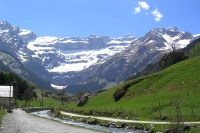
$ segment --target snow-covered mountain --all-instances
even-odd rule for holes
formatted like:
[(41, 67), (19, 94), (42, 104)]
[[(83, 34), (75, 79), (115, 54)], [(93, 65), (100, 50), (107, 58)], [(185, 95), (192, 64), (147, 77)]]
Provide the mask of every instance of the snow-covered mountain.
[(138, 38), (128, 34), (118, 38), (110, 38), (107, 36), (90, 35), (89, 37), (68, 37), (62, 38), (47, 36), (39, 37), (32, 31), (26, 30), (12, 25), (6, 21), (2, 21), (0, 24), (0, 49), (9, 53), (16, 57), (32, 72), (41, 78), (46, 80), (52, 83), (52, 86), (68, 86), (74, 84), (80, 83), (84, 84), (94, 79), (105, 84), (108, 82), (120, 82), (128, 78), (132, 74), (138, 71), (149, 63), (157, 61), (160, 56), (167, 51), (171, 50), (172, 46), (176, 46), (176, 48), (183, 48), (193, 40), (200, 37), (200, 35), (192, 35), (188, 32), (184, 32), (175, 27), (163, 28), (156, 28), (151, 30), (143, 37)]
[(71, 37), (65, 38), (49, 37), (47, 36), (43, 37), (39, 37), (34, 40), (29, 42), (27, 46), (27, 48), (33, 51), (32, 57), (35, 58), (39, 58), (42, 62), (42, 63), (49, 72), (61, 72), (59, 73), (74, 71), (81, 71), (88, 67), (97, 63), (99, 64), (104, 62), (106, 58), (110, 57), (111, 56), (124, 50), (130, 43), (136, 39), (136, 38), (130, 35), (126, 35), (120, 38), (112, 39), (106, 36), (102, 36), (90, 35), (92, 36), (79, 38), (80, 37)]
[(54, 85), (64, 84), (65, 85), (80, 82), (78, 81), (72, 81), (74, 76), (74, 72), (79, 72), (93, 65), (101, 64), (113, 55), (122, 51), (133, 41), (138, 38), (132, 36), (128, 34), (118, 38), (110, 38), (107, 36), (103, 36), (91, 35), (88, 37), (70, 37), (62, 38), (47, 36), (39, 37), (32, 31), (26, 30), (12, 25), (6, 21), (2, 21), (0, 24), (0, 41), (2, 41), (1, 49), (10, 53), (15, 56), (31, 71), (36, 74), (40, 77), (49, 81)]
[[(97, 70), (96, 75), (97, 76), (103, 79), (107, 79), (107, 81), (116, 82), (120, 82), (124, 80), (132, 74), (143, 68), (145, 66), (150, 63), (157, 61), (160, 56), (170, 50), (172, 50), (172, 47), (174, 44), (177, 49), (185, 47), (186, 45), (190, 43), (190, 41), (194, 39), (194, 38), (190, 33), (186, 32), (179, 31), (176, 27), (171, 27), (167, 28), (159, 28), (153, 29), (146, 34), (145, 36), (133, 41), (125, 50), (120, 53), (120, 55), (115, 55), (109, 60), (102, 64), (103, 67), (100, 66), (99, 68), (104, 68), (100, 70)], [(108, 71), (112, 71), (112, 75), (117, 75), (114, 77), (107, 76), (111, 73)], [(108, 67), (109, 62), (113, 62), (111, 63)]]

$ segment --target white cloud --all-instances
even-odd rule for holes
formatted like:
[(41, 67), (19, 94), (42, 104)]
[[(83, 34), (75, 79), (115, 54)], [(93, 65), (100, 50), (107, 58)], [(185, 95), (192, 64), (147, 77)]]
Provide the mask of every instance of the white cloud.
[(145, 2), (143, 1), (138, 1), (139, 6), (145, 10), (148, 10), (150, 6)]
[(136, 11), (134, 13), (136, 14), (140, 12), (140, 10), (141, 12), (140, 7), (136, 7), (134, 10)]
[(160, 21), (163, 16), (164, 15), (160, 13), (157, 8), (155, 10), (151, 12), (153, 14), (155, 21), (158, 21), (156, 22)]

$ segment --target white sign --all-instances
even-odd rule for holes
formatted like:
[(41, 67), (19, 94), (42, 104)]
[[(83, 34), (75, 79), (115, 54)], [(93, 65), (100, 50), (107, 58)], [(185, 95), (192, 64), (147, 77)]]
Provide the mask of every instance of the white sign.
[(0, 97), (13, 97), (13, 86), (0, 86)]

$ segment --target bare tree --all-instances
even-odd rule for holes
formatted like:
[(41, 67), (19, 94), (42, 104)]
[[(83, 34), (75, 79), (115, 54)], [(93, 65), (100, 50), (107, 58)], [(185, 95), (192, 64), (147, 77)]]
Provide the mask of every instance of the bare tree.
[(172, 50), (172, 52), (175, 52), (178, 46), (178, 43), (172, 40), (170, 44), (170, 46)]
[(174, 41), (171, 37), (168, 37), (167, 40), (169, 41), (167, 41), (173, 53), (174, 52), (175, 52), (178, 47), (178, 43)]
[(62, 93), (62, 99), (61, 97), (62, 101), (62, 105), (64, 105), (64, 97), (65, 91), (63, 86)]

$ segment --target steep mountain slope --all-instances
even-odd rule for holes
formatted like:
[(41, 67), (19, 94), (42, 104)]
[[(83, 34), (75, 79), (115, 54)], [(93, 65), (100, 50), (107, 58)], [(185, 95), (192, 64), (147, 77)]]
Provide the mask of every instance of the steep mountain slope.
[[(174, 49), (178, 49), (186, 47), (190, 42), (199, 37), (200, 36), (194, 36), (187, 32), (184, 32), (180, 31), (175, 27), (171, 27), (167, 28), (161, 28), (153, 29), (146, 34), (145, 36), (133, 41), (126, 49), (119, 54), (116, 54), (110, 58), (102, 64), (97, 67), (93, 71), (92, 76), (88, 79), (92, 79), (91, 80), (95, 77), (106, 80), (108, 82), (114, 82), (119, 83), (125, 80), (132, 75), (140, 71), (146, 66), (149, 64), (157, 62), (164, 54)], [(68, 90), (70, 93), (71, 86), (68, 86)], [(157, 70), (152, 70), (152, 72), (153, 72)], [(84, 86), (88, 83), (84, 84), (82, 85)], [(95, 90), (94, 87), (93, 90)]]
[[(164, 69), (169, 66), (181, 61), (189, 58), (190, 50), (195, 47), (196, 44), (200, 42), (200, 38), (194, 40), (192, 40), (191, 43), (186, 46), (187, 47), (181, 48), (182, 49), (176, 51), (170, 52), (166, 54), (156, 62), (152, 64), (148, 64), (145, 68), (138, 72), (130, 76), (127, 80), (133, 79), (143, 76), (160, 71), (160, 70)], [(162, 65), (161, 67), (161, 62), (163, 62)]]
[[(138, 40), (132, 42), (130, 46), (124, 51), (121, 54), (113, 56), (112, 58), (103, 64), (104, 71), (98, 70), (96, 74), (98, 77), (107, 79), (109, 81), (115, 81), (120, 82), (124, 80), (132, 74), (136, 72), (146, 66), (147, 64), (152, 63), (156, 61), (160, 58), (160, 56), (167, 52), (171, 50), (172, 50), (170, 46), (175, 44), (177, 49), (179, 49), (185, 47), (194, 38), (190, 33), (186, 32), (182, 32), (178, 30), (178, 29), (174, 27), (170, 27), (170, 28), (163, 29), (165, 28), (153, 29), (149, 32), (143, 37), (138, 39)], [(112, 79), (108, 79), (107, 75), (111, 75), (112, 74), (117, 76), (112, 76)]]
[(1, 69), (8, 72), (12, 72), (28, 80), (36, 83), (39, 87), (48, 89), (53, 90), (53, 89), (48, 82), (44, 81), (43, 81), (28, 70), (22, 63), (27, 60), (31, 60), (31, 57), (28, 55), (32, 52), (31, 51), (27, 49), (26, 45), (25, 45), (27, 41), (32, 39), (36, 38), (36, 35), (32, 32), (24, 30), (21, 30), (17, 27), (13, 26), (9, 23), (5, 21), (1, 22), (0, 23), (0, 63)]
[(43, 88), (47, 89), (51, 91), (56, 91), (51, 87), (50, 83), (43, 80), (42, 80), (28, 70), (17, 58), (11, 55), (10, 54), (3, 51), (0, 51), (0, 70), (6, 71), (7, 72), (14, 73), (21, 77), (22, 77), (27, 80), (30, 81), (34, 82), (36, 84), (41, 88)]

